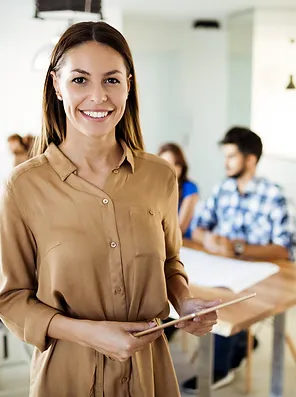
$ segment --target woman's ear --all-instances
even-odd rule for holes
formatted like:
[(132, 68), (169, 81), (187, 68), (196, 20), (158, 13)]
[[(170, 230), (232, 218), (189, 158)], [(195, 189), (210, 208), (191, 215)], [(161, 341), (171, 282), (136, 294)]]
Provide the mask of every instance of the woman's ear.
[(132, 76), (131, 73), (128, 77), (127, 81), (128, 89), (128, 95), (129, 93), (131, 88), (132, 80)]
[(60, 91), (59, 85), (56, 73), (57, 72), (51, 71), (50, 74), (52, 78), (53, 82), (54, 90), (55, 88), (57, 98), (61, 101), (62, 101), (62, 97)]

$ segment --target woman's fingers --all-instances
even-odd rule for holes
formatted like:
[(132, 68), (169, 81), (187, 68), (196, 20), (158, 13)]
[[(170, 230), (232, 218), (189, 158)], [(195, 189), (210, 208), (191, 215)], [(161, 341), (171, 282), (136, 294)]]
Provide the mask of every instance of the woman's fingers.
[(212, 331), (212, 327), (207, 327), (199, 328), (197, 329), (192, 326), (187, 326), (189, 327), (185, 327), (183, 330), (194, 335), (202, 336)]
[(218, 323), (217, 322), (216, 320), (210, 320), (201, 322), (194, 319), (192, 322), (192, 320), (190, 321), (182, 322), (178, 324), (176, 324), (175, 328), (184, 328), (189, 326), (192, 325), (196, 328), (208, 327), (209, 326), (213, 326)]

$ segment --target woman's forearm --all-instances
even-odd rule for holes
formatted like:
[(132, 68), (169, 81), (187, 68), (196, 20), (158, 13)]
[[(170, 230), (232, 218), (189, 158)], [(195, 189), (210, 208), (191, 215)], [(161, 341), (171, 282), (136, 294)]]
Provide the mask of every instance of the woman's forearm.
[(80, 320), (69, 318), (63, 315), (57, 314), (52, 319), (49, 325), (47, 334), (50, 338), (62, 340), (77, 343), (83, 345), (88, 345), (85, 341), (84, 336), (87, 332), (88, 327), (90, 322), (86, 320)]
[(189, 290), (188, 284), (187, 283), (184, 277), (178, 274), (170, 278), (167, 282), (168, 297), (170, 301), (174, 307), (176, 311), (180, 314), (181, 308), (181, 306), (185, 299), (191, 298), (192, 296)]
[(185, 198), (182, 203), (179, 212), (179, 225), (183, 235), (187, 230), (190, 225), (192, 219), (194, 214), (195, 206), (198, 200), (198, 196), (196, 193)]

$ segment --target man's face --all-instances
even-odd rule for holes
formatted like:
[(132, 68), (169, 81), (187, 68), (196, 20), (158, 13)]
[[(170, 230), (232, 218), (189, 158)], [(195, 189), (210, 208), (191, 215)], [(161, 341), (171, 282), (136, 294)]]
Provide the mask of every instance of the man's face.
[(223, 146), (223, 151), (225, 158), (225, 169), (227, 177), (238, 178), (244, 175), (247, 170), (247, 161), (246, 156), (241, 153), (238, 148), (237, 145), (233, 144), (226, 144), (224, 145)]

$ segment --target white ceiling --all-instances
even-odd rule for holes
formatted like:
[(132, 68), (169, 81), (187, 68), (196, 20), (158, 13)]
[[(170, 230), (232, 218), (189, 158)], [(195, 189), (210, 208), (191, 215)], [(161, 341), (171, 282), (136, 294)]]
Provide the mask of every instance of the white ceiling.
[(198, 18), (222, 18), (232, 13), (237, 12), (256, 7), (289, 8), (296, 8), (296, 0), (122, 0), (124, 11), (129, 14), (144, 14), (148, 16), (174, 17), (189, 17), (193, 19)]

